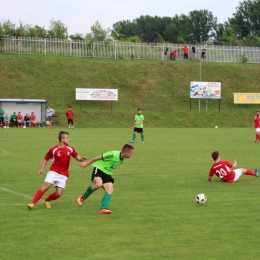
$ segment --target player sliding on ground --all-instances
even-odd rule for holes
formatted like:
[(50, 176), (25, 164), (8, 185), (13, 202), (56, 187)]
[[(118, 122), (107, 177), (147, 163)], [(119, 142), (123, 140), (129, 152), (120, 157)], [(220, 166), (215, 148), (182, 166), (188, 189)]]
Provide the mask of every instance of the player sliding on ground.
[(83, 157), (79, 156), (76, 150), (71, 146), (69, 146), (69, 138), (68, 133), (64, 131), (60, 131), (58, 136), (59, 140), (59, 144), (54, 146), (48, 151), (43, 160), (41, 168), (38, 172), (38, 176), (42, 174), (46, 165), (48, 160), (52, 159), (52, 164), (48, 173), (46, 177), (43, 186), (36, 193), (32, 201), (28, 206), (28, 209), (32, 209), (37, 202), (41, 199), (44, 194), (52, 185), (56, 187), (56, 191), (52, 193), (45, 199), (44, 204), (46, 208), (51, 208), (50, 201), (58, 199), (62, 195), (65, 188), (66, 182), (69, 175), (68, 168), (69, 170), (70, 159), (72, 155), (76, 160), (80, 161), (84, 161), (87, 159), (84, 155)]
[(92, 174), (91, 181), (92, 179), (93, 184), (89, 186), (82, 196), (78, 197), (77, 203), (80, 207), (83, 201), (87, 199), (93, 192), (102, 187), (104, 189), (105, 193), (102, 199), (98, 213), (101, 214), (111, 214), (112, 212), (108, 207), (113, 191), (114, 191), (113, 186), (114, 180), (112, 174), (117, 167), (123, 162), (125, 158), (130, 158), (133, 154), (134, 150), (133, 146), (129, 144), (125, 144), (121, 151), (109, 151), (90, 160), (86, 162), (79, 163), (79, 167), (85, 168), (91, 164), (94, 168)]
[(216, 175), (225, 182), (234, 182), (238, 180), (242, 174), (249, 175), (257, 177), (259, 176), (259, 172), (257, 168), (253, 171), (241, 168), (239, 169), (232, 170), (229, 168), (233, 168), (237, 167), (237, 161), (235, 160), (233, 164), (228, 161), (224, 160), (220, 160), (220, 156), (218, 151), (216, 151), (212, 153), (212, 157), (214, 161), (214, 163), (211, 168), (208, 176), (208, 180), (211, 181), (213, 177), (214, 173)]

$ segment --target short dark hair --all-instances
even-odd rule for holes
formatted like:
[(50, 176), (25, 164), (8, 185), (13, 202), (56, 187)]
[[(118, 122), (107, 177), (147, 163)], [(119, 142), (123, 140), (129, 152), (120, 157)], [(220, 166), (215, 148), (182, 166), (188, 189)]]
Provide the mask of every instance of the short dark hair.
[(219, 157), (219, 152), (218, 151), (214, 151), (214, 153), (213, 151), (211, 155), (214, 161)]
[(134, 146), (129, 144), (125, 144), (122, 148), (122, 152), (129, 151), (130, 150), (134, 150)]
[(60, 142), (64, 136), (65, 135), (69, 135), (69, 133), (65, 131), (60, 131), (58, 135), (58, 138)]

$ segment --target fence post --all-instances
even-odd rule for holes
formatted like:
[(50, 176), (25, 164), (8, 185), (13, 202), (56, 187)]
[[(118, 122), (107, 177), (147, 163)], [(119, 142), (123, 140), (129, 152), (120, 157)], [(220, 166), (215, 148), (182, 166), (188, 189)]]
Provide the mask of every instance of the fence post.
[(162, 60), (164, 59), (164, 55), (163, 57), (164, 53), (164, 43), (162, 46)]
[(46, 38), (44, 38), (44, 55), (46, 55)]
[(70, 56), (72, 56), (72, 41), (73, 40), (69, 39), (70, 49)]
[(117, 44), (116, 43), (118, 42), (114, 41), (115, 51), (115, 58), (116, 60), (117, 52)]

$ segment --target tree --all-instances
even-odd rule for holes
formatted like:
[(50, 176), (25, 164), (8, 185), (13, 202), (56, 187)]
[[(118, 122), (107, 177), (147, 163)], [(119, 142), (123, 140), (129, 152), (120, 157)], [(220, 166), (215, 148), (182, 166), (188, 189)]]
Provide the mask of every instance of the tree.
[(230, 24), (231, 26), (238, 35), (239, 39), (243, 39), (247, 37), (247, 36), (254, 35), (260, 36), (260, 0), (245, 0), (247, 1), (239, 2), (239, 7), (236, 7), (236, 11), (237, 12), (233, 13), (233, 17), (229, 19)]
[(5, 21), (2, 21), (0, 24), (0, 33), (1, 37), (4, 37), (15, 36), (15, 24), (13, 23), (9, 20)]
[(207, 10), (198, 10), (200, 11), (195, 10), (190, 12), (188, 18), (189, 16), (190, 25), (189, 30), (190, 28), (190, 32), (189, 34), (191, 39), (189, 40), (192, 42), (198, 42), (200, 43), (205, 42), (212, 41), (215, 35), (215, 31), (217, 26), (217, 17), (213, 17), (213, 14)]
[(100, 22), (98, 21), (96, 21), (91, 27), (91, 33), (88, 33), (86, 36), (86, 40), (91, 41), (101, 41), (110, 40), (110, 29), (105, 30), (102, 26)]
[(73, 35), (71, 35), (68, 37), (72, 40), (84, 40), (84, 38), (83, 34), (77, 33)]
[(31, 37), (36, 37), (45, 38), (47, 34), (47, 30), (43, 27), (41, 27), (37, 25), (33, 26), (35, 27), (30, 27), (29, 29), (28, 36)]
[(237, 37), (234, 30), (231, 28), (226, 28), (222, 36), (220, 37), (220, 41), (222, 45), (236, 46), (240, 44), (239, 43), (237, 39)]
[(50, 22), (50, 24), (48, 32), (48, 36), (53, 38), (57, 38), (64, 39), (68, 38), (68, 29), (65, 24), (60, 21), (61, 20), (55, 21), (53, 18)]

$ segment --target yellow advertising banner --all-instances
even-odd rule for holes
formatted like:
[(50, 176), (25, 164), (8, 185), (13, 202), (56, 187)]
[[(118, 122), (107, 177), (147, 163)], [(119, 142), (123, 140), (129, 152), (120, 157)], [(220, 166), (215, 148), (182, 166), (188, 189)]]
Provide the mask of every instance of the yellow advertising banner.
[(260, 104), (260, 93), (234, 93), (234, 104)]

